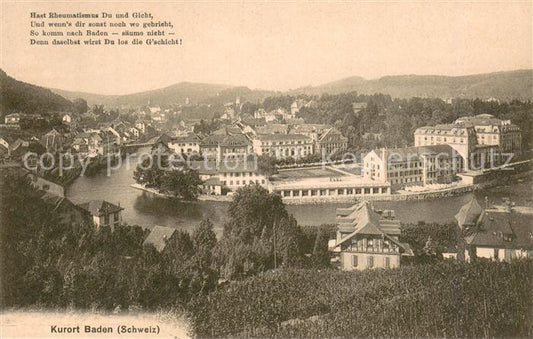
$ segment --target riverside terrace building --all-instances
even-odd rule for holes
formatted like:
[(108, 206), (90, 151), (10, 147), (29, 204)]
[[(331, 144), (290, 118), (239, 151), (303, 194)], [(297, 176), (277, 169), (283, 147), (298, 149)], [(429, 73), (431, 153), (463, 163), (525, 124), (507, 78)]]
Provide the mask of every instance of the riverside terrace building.
[(463, 158), (465, 162), (465, 169), (467, 170), (490, 166), (491, 163), (500, 163), (500, 153), (512, 153), (518, 156), (521, 152), (521, 132), (518, 126), (511, 124), (510, 120), (501, 120), (487, 114), (483, 114), (472, 117), (463, 117), (458, 119), (452, 124), (444, 124), (433, 126), (426, 126), (418, 128), (414, 134), (415, 146), (440, 145), (449, 145), (455, 149)]
[(312, 139), (304, 135), (298, 134), (262, 134), (256, 135), (252, 143), (254, 152), (258, 155), (270, 155), (275, 157), (278, 159), (283, 159), (291, 157), (296, 159), (313, 154), (313, 145), (314, 143)]
[(400, 259), (401, 255), (412, 256), (413, 252), (408, 244), (399, 242), (400, 230), (400, 221), (396, 218), (393, 210), (376, 211), (371, 203), (366, 200), (347, 208), (337, 208), (336, 213), (337, 230), (335, 239), (330, 240), (328, 244), (329, 249), (334, 255), (332, 262), (338, 264), (341, 270), (348, 271), (381, 268), (395, 268), (400, 266)]
[(269, 190), (281, 196), (284, 201), (289, 202), (307, 202), (330, 201), (355, 201), (359, 199), (366, 200), (379, 199), (380, 197), (389, 196), (391, 192), (389, 183), (387, 182), (372, 180), (337, 168), (320, 166), (318, 167), (312, 167), (280, 170), (278, 173), (270, 177)]
[(416, 186), (440, 183), (451, 183), (455, 178), (456, 174), (462, 172), (464, 167), (462, 157), (450, 145), (434, 145), (432, 146), (406, 147), (407, 148), (373, 150), (363, 158), (363, 176), (372, 180), (381, 181), (390, 183), (393, 190), (399, 189), (409, 186)]

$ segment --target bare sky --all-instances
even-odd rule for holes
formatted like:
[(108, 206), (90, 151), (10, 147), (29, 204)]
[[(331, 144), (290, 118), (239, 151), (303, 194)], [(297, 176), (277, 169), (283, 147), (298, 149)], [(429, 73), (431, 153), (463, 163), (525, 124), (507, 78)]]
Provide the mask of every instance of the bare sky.
[[(230, 3), (126, 2), (26, 2), (1, 0), (2, 41), (0, 67), (10, 75), (20, 80), (48, 87), (105, 94), (123, 94), (158, 88), (185, 81), (241, 85), (256, 88), (284, 90), (308, 85), (315, 85), (355, 75), (373, 79), (385, 75), (414, 74), (461, 75), (529, 68), (533, 68), (532, 53), (532, 2), (443, 2), (439, 3), (415, 1), (381, 3), (375, 2), (340, 3), (335, 4), (299, 2), (273, 4), (237, 2)], [(171, 20), (177, 35), (183, 39), (183, 46), (144, 47), (134, 46), (123, 47), (111, 46), (92, 47), (72, 46), (29, 46), (30, 14), (32, 12), (103, 12), (146, 11), (154, 14), (154, 20)]]

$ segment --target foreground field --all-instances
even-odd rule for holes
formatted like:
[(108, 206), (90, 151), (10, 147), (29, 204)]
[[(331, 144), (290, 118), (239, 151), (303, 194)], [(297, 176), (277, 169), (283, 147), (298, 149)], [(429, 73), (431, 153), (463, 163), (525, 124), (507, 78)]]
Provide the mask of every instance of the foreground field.
[(530, 319), (532, 307), (532, 283), (533, 263), (523, 261), (510, 264), (480, 262), (472, 264), (448, 263), (407, 267), (396, 269), (348, 273), (326, 270), (278, 270), (228, 285), (225, 289), (219, 290), (200, 300), (192, 308), (192, 326), (196, 335), (211, 337), (229, 336), (320, 337), (465, 337), (532, 336), (533, 331)]

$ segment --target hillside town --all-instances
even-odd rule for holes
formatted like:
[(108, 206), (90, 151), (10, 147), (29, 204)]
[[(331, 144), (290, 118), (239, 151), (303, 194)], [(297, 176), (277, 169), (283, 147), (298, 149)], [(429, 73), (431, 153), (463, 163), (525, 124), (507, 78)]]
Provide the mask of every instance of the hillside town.
[[(203, 200), (230, 201), (239, 189), (256, 185), (280, 197), (286, 204), (314, 204), (337, 202), (352, 203), (351, 208), (337, 208), (337, 234), (331, 234), (328, 245), (332, 255), (331, 264), (344, 270), (399, 267), (401, 256), (414, 256), (410, 245), (399, 241), (400, 223), (393, 210), (382, 211), (375, 208), (372, 201), (417, 200), (435, 198), (471, 191), (494, 183), (501, 171), (529, 163), (522, 156), (521, 129), (510, 120), (499, 119), (490, 114), (463, 116), (450, 123), (419, 127), (413, 133), (414, 145), (405, 147), (380, 147), (353, 154), (349, 152), (349, 138), (331, 124), (308, 123), (299, 114), (300, 108), (315, 105), (314, 101), (299, 99), (292, 102), (289, 109), (279, 107), (269, 112), (259, 107), (251, 114), (244, 114), (241, 100), (238, 96), (234, 102), (225, 103), (219, 117), (210, 121), (182, 117), (182, 108), (193, 106), (188, 99), (181, 105), (171, 108), (150, 105), (123, 113), (96, 105), (92, 109), (80, 98), (81, 111), (46, 117), (38, 114), (11, 113), (4, 116), (0, 146), (3, 167), (20, 169), (17, 175), (30, 177), (33, 185), (43, 192), (42, 199), (60, 211), (64, 220), (91, 220), (96, 228), (109, 227), (113, 230), (123, 224), (121, 202), (110, 202), (100, 198), (75, 205), (65, 197), (65, 186), (81, 175), (91, 175), (91, 168), (97, 173), (107, 166), (126, 157), (140, 149), (148, 149), (148, 155), (165, 159), (180, 156), (180, 168), (190, 170), (197, 176), (190, 198)], [(499, 260), (532, 256), (528, 217), (532, 211), (527, 208), (511, 214), (515, 207), (482, 208), (475, 199), (462, 207), (457, 217), (459, 228), (474, 227), (479, 232), (465, 236), (464, 243), (454, 245), (447, 257), (468, 259), (473, 255)], [(132, 187), (163, 196), (177, 196), (153, 182), (145, 178), (150, 174), (139, 172)], [(174, 235), (173, 228), (157, 226), (147, 240), (162, 252), (165, 242)], [(366, 102), (352, 102), (354, 116), (367, 108)], [(380, 133), (364, 133), (361, 140), (380, 140)], [(497, 235), (493, 240), (482, 236), (490, 230)], [(492, 223), (494, 216), (506, 223)], [(70, 161), (65, 170), (66, 158)]]
[[(167, 157), (173, 154), (194, 162), (189, 166), (198, 171), (202, 181), (200, 194), (207, 200), (211, 196), (231, 195), (238, 188), (250, 184), (258, 184), (270, 191), (278, 194), (289, 203), (317, 201), (354, 201), (358, 198), (371, 199), (401, 199), (401, 195), (470, 189), (490, 179), (490, 172), (521, 160), (522, 151), (521, 130), (510, 120), (501, 120), (489, 114), (463, 116), (451, 123), (419, 127), (413, 133), (414, 145), (405, 147), (384, 147), (365, 150), (356, 154), (350, 153), (348, 138), (333, 125), (308, 123), (298, 113), (301, 107), (313, 105), (313, 101), (295, 100), (288, 111), (281, 107), (267, 113), (262, 107), (250, 114), (242, 113), (242, 105), (238, 96), (234, 102), (226, 103), (224, 111), (205, 128), (206, 120), (182, 118), (180, 107), (163, 109), (158, 106), (149, 106), (124, 114), (95, 105), (92, 110), (85, 104), (85, 112), (80, 114), (71, 113), (45, 118), (38, 114), (9, 113), (5, 115), (0, 140), (0, 151), (4, 165), (26, 162), (32, 171), (64, 183), (65, 177), (58, 176), (59, 158), (76, 159), (76, 163), (102, 164), (109, 158), (120, 158), (144, 146)], [(365, 109), (366, 103), (353, 102), (354, 115)], [(257, 159), (268, 159), (271, 168), (260, 168)], [(47, 165), (40, 161), (45, 153), (49, 160), (56, 160)], [(24, 158), (28, 153), (34, 156)], [(41, 126), (39, 134), (36, 126)], [(370, 137), (365, 133), (362, 138)]]
[(7, 338), (463, 338), (533, 338), (533, 25), (532, 1), (167, 1), (3, 1), (0, 8), (0, 121), (0, 338)]

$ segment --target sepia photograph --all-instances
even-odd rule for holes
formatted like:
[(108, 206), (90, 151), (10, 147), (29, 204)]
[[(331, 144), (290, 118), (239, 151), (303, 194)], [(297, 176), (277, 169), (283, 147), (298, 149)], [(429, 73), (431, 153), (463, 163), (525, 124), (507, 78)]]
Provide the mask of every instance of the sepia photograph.
[(533, 1), (223, 1), (125, 0), (90, 1), (0, 0), (0, 338), (516, 338), (533, 337), (533, 47)]

